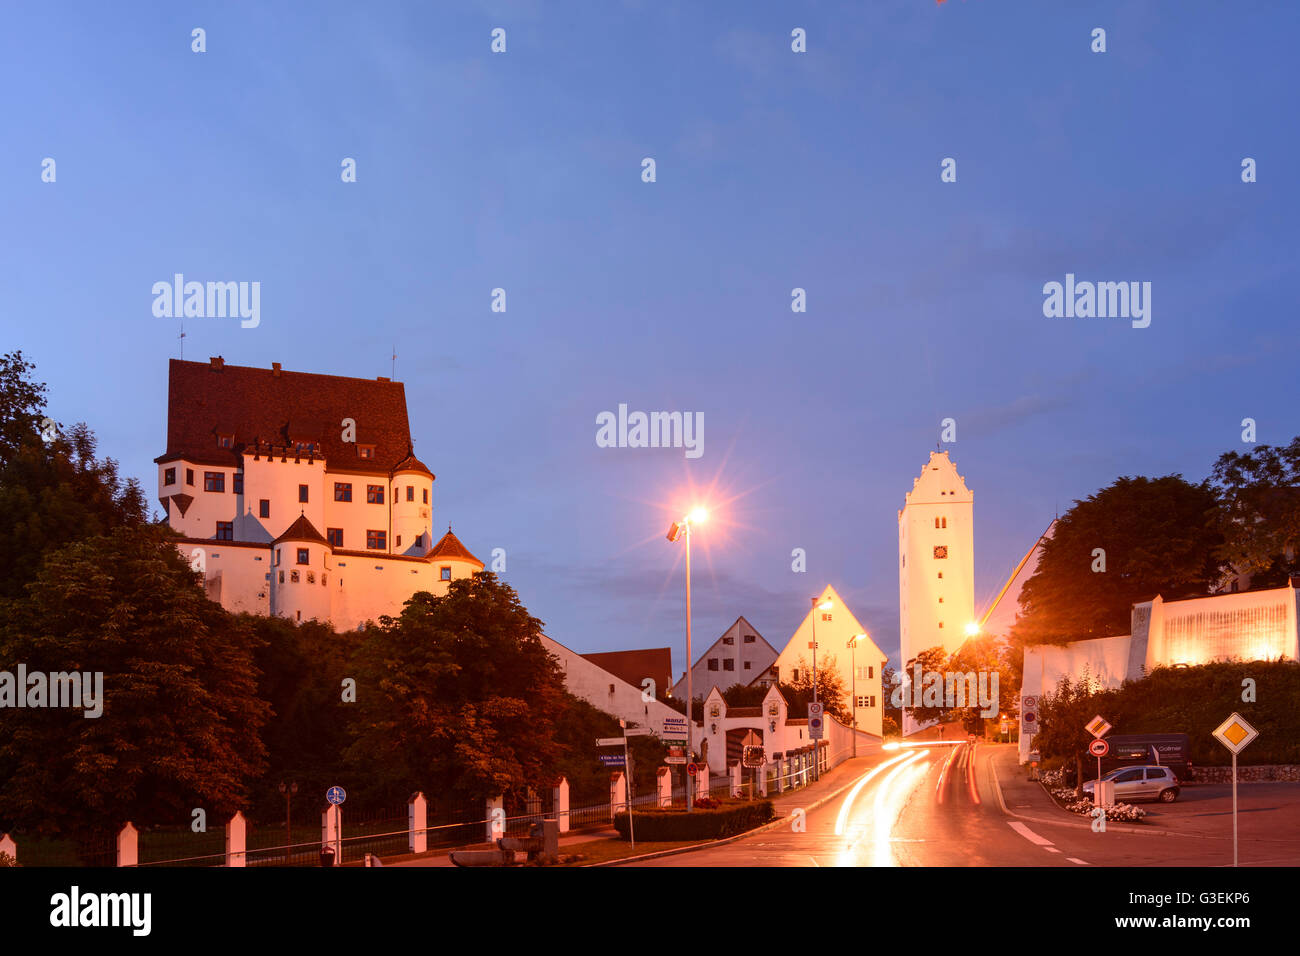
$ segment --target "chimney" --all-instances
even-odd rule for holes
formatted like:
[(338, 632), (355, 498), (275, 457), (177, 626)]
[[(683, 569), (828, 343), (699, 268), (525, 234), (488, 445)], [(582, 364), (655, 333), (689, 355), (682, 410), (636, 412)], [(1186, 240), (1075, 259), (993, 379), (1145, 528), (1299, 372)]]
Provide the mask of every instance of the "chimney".
[(281, 374), (281, 363), (277, 362), (273, 362), (272, 365), (273, 377), (279, 378)]
[(215, 372), (221, 372), (224, 366), (224, 358), (220, 356), (216, 357), (210, 357), (210, 369)]
[(383, 382), (389, 382), (392, 380), (388, 377), (378, 376), (376, 381)]

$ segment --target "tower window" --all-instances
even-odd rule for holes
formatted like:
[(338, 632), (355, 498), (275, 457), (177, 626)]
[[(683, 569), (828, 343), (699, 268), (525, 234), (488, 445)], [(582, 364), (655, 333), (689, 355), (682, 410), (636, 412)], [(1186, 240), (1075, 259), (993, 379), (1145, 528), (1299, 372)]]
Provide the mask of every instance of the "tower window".
[(422, 489), (423, 501), (424, 504), (428, 504), (428, 497), (429, 493), (427, 487), (426, 489)]
[(205, 472), (204, 487), (205, 491), (214, 492), (224, 492), (225, 486), (223, 472)]
[(176, 468), (171, 468), (165, 469), (164, 476), (164, 485), (172, 485), (176, 483)]
[(268, 499), (259, 499), (259, 516), (262, 518), (270, 518), (270, 503)]
[(938, 628), (941, 629), (944, 627), (944, 624), (941, 620), (938, 624)]
[(309, 486), (305, 484), (299, 484), (299, 499), (300, 503), (307, 503), (309, 499)]
[(327, 528), (327, 539), (333, 548), (343, 548), (343, 529), (339, 528)]
[(338, 502), (348, 502), (352, 501), (352, 487), (351, 483), (335, 482), (334, 487), (334, 500)]
[(302, 548), (297, 549), (297, 564), (302, 565), (309, 564), (309, 549)]
[(195, 484), (194, 471), (193, 469), (186, 469), (186, 484), (192, 486)]
[(943, 578), (943, 572), (941, 571), (939, 572), (938, 573), (938, 578), (941, 579)]
[(384, 504), (384, 487), (381, 485), (367, 485), (367, 502), (375, 504)]
[(450, 566), (442, 566), (440, 569), (440, 580), (445, 581), (452, 581), (452, 570)]
[(408, 485), (406, 488), (406, 501), (414, 501), (414, 490), (413, 486)]

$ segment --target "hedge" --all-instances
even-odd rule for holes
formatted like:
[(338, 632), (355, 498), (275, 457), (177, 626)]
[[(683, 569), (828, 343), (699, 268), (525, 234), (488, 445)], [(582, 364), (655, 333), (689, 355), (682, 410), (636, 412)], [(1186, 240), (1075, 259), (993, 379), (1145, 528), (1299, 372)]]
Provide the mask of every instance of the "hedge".
[[(770, 800), (725, 805), (716, 809), (674, 810), (636, 811), (635, 816), (635, 837), (645, 841), (673, 841), (721, 838), (745, 832), (775, 819), (775, 810)], [(620, 812), (615, 816), (614, 825), (623, 840), (629, 839), (627, 812)]]

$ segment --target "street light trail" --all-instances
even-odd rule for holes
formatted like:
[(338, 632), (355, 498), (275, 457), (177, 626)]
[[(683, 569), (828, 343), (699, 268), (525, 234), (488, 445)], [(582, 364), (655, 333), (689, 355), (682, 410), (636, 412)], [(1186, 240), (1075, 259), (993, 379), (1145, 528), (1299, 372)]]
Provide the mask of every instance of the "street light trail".
[[(927, 773), (930, 766), (930, 761), (920, 759), (925, 752), (918, 750), (913, 752), (910, 758), (897, 766), (884, 778), (877, 790), (873, 806), (873, 844), (872, 865), (884, 867), (896, 865), (892, 853), (890, 837), (894, 826), (902, 811), (907, 796)], [(895, 788), (895, 783), (905, 783), (906, 785)]]
[(836, 821), (834, 832), (836, 836), (844, 835), (847, 820), (854, 801), (864, 787), (876, 776), (880, 773), (906, 760), (911, 759), (909, 755), (902, 754), (882, 763), (863, 776), (844, 799)]

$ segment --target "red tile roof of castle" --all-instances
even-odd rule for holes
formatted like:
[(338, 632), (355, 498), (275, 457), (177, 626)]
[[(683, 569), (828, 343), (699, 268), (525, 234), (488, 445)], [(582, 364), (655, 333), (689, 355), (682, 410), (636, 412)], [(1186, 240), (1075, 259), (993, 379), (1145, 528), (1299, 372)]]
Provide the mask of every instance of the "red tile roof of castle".
[[(178, 459), (237, 468), (243, 449), (294, 455), (297, 443), (315, 444), (315, 451), (302, 450), (301, 457), (324, 458), (330, 469), (374, 474), (391, 473), (398, 465), (433, 474), (414, 457), (403, 384), (382, 378), (374, 380), (279, 370), (226, 365), (218, 356), (207, 363), (173, 360), (169, 363), (168, 432), (166, 453), (154, 460), (159, 463)], [(343, 442), (343, 419), (355, 420), (355, 442)], [(359, 449), (372, 445), (373, 456), (362, 459)], [(229, 448), (219, 443), (229, 437)]]
[(469, 551), (451, 531), (450, 526), (448, 531), (434, 547), (428, 556), (428, 560), (435, 560), (440, 558), (465, 560), (478, 564), (481, 569), (485, 565)]

